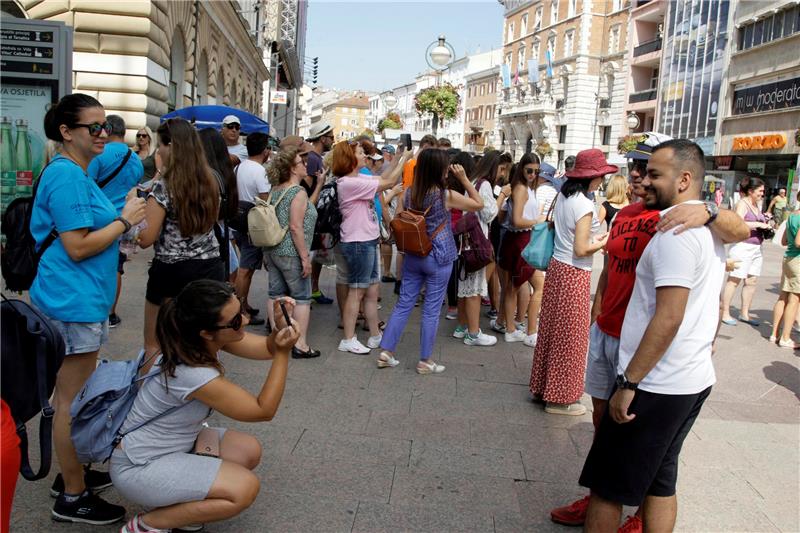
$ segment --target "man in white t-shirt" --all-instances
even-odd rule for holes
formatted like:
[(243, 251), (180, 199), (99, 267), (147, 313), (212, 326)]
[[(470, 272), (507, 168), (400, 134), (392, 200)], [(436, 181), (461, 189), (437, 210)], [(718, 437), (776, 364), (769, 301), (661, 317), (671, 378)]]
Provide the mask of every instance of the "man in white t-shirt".
[[(711, 359), (715, 328), (719, 318), (719, 296), (724, 278), (725, 256), (723, 242), (706, 227), (688, 229), (680, 234), (670, 231), (655, 234), (645, 249), (636, 269), (636, 280), (621, 329), (617, 384), (599, 428), (580, 477), (580, 484), (592, 490), (585, 525), (587, 532), (617, 531), (623, 505), (636, 506), (642, 502), (642, 519), (645, 530), (672, 531), (678, 510), (675, 492), (680, 449), (715, 381), (715, 374)], [(654, 148), (642, 184), (647, 194), (644, 202), (648, 208), (662, 210), (662, 216), (673, 207), (685, 202), (700, 202), (704, 173), (704, 155), (699, 146), (687, 140), (678, 139), (665, 142)]]
[(248, 152), (245, 146), (240, 143), (240, 137), (241, 123), (239, 118), (235, 115), (228, 115), (223, 120), (221, 134), (227, 146), (229, 154), (236, 157), (236, 162), (232, 157), (232, 163), (234, 166), (248, 158)]
[[(266, 200), (271, 187), (267, 179), (264, 165), (270, 157), (271, 149), (269, 142), (269, 136), (263, 133), (253, 132), (246, 139), (248, 158), (241, 161), (236, 170), (237, 185), (240, 202), (247, 202), (254, 203), (256, 197)], [(243, 308), (250, 316), (250, 325), (257, 325), (264, 324), (264, 319), (255, 317), (259, 311), (249, 305), (247, 298), (254, 272), (261, 269), (264, 261), (262, 248), (254, 246), (247, 235), (237, 235), (236, 241), (240, 251), (239, 267), (236, 276), (235, 287), (237, 295), (243, 298)]]

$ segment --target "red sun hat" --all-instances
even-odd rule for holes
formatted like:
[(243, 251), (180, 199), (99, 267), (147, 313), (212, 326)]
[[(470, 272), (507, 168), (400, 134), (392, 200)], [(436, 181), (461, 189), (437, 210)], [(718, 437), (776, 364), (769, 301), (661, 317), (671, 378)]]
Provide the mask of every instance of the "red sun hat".
[(618, 166), (609, 164), (601, 150), (594, 148), (581, 151), (577, 154), (575, 164), (573, 168), (565, 173), (566, 177), (572, 179), (592, 179), (603, 176), (607, 174), (618, 172)]

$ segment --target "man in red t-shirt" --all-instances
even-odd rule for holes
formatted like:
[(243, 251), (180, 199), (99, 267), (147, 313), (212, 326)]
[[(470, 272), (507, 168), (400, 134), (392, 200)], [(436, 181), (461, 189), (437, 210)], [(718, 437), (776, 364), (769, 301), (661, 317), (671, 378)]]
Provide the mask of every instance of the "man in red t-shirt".
[[(592, 396), (593, 410), (593, 425), (597, 428), (616, 384), (620, 334), (624, 317), (636, 279), (636, 268), (645, 248), (656, 231), (674, 230), (678, 233), (690, 228), (706, 225), (726, 243), (735, 242), (749, 236), (749, 229), (740, 217), (730, 210), (718, 210), (713, 203), (684, 204), (673, 208), (662, 219), (658, 210), (648, 209), (643, 200), (649, 192), (641, 185), (647, 170), (647, 162), (653, 147), (670, 138), (656, 134), (637, 146), (627, 157), (634, 160), (629, 164), (629, 177), (634, 203), (620, 210), (612, 221), (606, 248), (608, 259), (599, 278), (591, 313), (592, 323), (585, 381), (585, 392)], [(551, 520), (564, 525), (579, 526), (584, 524), (589, 499), (588, 495), (572, 504), (551, 510)], [(620, 530), (629, 533), (642, 531), (642, 523), (638, 516), (629, 517)]]

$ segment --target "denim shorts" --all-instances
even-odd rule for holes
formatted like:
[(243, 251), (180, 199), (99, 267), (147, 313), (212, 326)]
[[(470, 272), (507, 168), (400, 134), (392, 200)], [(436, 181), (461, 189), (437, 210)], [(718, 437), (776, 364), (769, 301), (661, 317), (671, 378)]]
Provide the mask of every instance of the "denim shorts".
[(378, 251), (378, 239), (359, 242), (341, 242), (339, 245), (342, 253), (347, 263), (349, 272), (348, 279), (348, 283), (349, 287), (354, 288), (365, 289), (372, 285), (380, 282), (379, 272)]
[(298, 305), (309, 305), (311, 300), (311, 276), (302, 277), (302, 264), (300, 258), (296, 256), (281, 256), (268, 253), (266, 257), (268, 262), (269, 276), (269, 296), (273, 299), (285, 296), (293, 298)]
[(333, 248), (334, 260), (336, 267), (337, 274), (336, 277), (336, 285), (347, 285), (349, 281), (349, 270), (347, 261), (341, 250), (340, 244), (338, 244)]
[(65, 344), (65, 354), (68, 355), (90, 353), (99, 350), (101, 346), (108, 341), (108, 320), (101, 322), (64, 322), (50, 318), (52, 325), (60, 332)]

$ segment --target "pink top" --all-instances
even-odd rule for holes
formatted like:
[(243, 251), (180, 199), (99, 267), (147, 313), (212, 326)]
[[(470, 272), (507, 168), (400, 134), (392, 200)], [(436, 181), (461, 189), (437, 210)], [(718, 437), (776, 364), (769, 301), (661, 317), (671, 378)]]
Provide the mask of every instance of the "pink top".
[(356, 177), (351, 176), (339, 178), (337, 182), (337, 191), (339, 207), (342, 214), (341, 237), (341, 242), (361, 242), (373, 240), (379, 238), (379, 228), (374, 206), (374, 198), (380, 181), (374, 176), (360, 175)]

